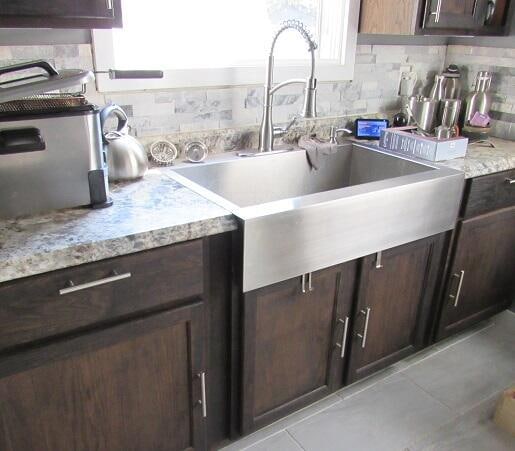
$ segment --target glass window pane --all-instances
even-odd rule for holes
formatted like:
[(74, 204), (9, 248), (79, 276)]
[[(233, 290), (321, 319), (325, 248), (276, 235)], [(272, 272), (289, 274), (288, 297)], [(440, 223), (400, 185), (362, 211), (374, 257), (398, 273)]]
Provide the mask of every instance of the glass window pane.
[[(323, 41), (321, 53), (326, 58), (334, 59), (339, 50), (341, 35), (338, 31), (342, 19), (331, 17), (331, 8), (341, 10), (342, 0), (322, 0), (313, 0), (184, 0), (180, 1), (160, 0), (123, 0), (124, 28), (113, 30), (114, 39), (115, 63), (117, 68), (141, 68), (158, 67), (163, 69), (210, 68), (263, 64), (268, 52), (272, 37), (281, 21), (289, 19), (298, 19), (308, 26), (317, 41)], [(294, 60), (307, 59), (309, 55), (304, 41), (293, 31), (286, 31), (278, 41), (275, 55), (278, 60)], [(319, 25), (323, 22), (324, 33), (320, 35)]]

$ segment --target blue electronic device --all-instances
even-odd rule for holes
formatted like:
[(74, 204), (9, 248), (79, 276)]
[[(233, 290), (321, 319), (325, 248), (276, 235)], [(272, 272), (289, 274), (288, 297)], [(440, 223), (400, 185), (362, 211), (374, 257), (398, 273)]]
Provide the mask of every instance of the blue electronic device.
[(381, 131), (389, 127), (389, 121), (386, 119), (355, 119), (355, 137), (358, 139), (365, 139), (378, 140), (380, 139)]

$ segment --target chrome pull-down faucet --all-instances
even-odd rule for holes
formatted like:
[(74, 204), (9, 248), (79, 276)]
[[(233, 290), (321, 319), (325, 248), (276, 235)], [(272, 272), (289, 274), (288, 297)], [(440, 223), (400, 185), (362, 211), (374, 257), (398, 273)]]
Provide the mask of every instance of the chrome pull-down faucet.
[[(316, 89), (317, 81), (315, 77), (315, 51), (318, 46), (302, 22), (295, 20), (288, 20), (283, 23), (273, 38), (267, 64), (266, 81), (264, 88), (263, 113), (259, 137), (259, 152), (268, 152), (273, 151), (274, 138), (285, 133), (291, 126), (295, 122), (296, 118), (284, 129), (274, 128), (272, 118), (272, 111), (273, 97), (274, 93), (285, 86), (292, 84), (304, 84), (304, 102), (301, 116), (305, 118), (312, 118), (316, 117)], [(306, 79), (291, 79), (273, 86), (273, 79), (274, 59), (273, 55), (276, 42), (280, 34), (288, 29), (292, 29), (298, 31), (308, 44), (308, 49), (311, 54), (311, 67), (310, 76)]]

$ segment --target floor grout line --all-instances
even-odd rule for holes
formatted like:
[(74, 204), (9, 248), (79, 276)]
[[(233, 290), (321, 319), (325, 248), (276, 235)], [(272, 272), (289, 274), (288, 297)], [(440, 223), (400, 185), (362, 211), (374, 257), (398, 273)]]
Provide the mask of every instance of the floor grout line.
[[(258, 444), (263, 442), (284, 432), (285, 432), (285, 429), (281, 429), (273, 433), (272, 434), (262, 438), (242, 448), (241, 447), (241, 451), (244, 451), (249, 449)], [(247, 438), (249, 437), (248, 435)]]
[[(465, 337), (458, 339), (452, 343), (451, 343), (444, 347), (438, 349), (441, 351), (445, 350), (470, 338), (490, 328), (495, 326), (495, 322), (489, 322), (479, 329), (473, 331), (467, 334)], [(438, 347), (438, 342), (434, 345)]]
[(293, 436), (291, 432), (286, 429), (285, 431), (292, 440), (304, 451), (306, 451), (305, 449), (299, 441)]
[(435, 429), (435, 430), (431, 432), (416, 438), (414, 441), (409, 444), (409, 446), (415, 445), (431, 435), (436, 434), (443, 429), (449, 426), (453, 422), (461, 419), (468, 414), (473, 410), (477, 408), (482, 404), (487, 402), (496, 395), (492, 394), (485, 398), (476, 404), (472, 407), (464, 411), (459, 413), (451, 418), (451, 419)]
[[(340, 399), (314, 412), (286, 426), (281, 428), (267, 436), (257, 440), (249, 445), (244, 447), (241, 451), (247, 450), (248, 449), (279, 434), (283, 432), (287, 432), (290, 436), (291, 435), (287, 429), (296, 425), (334, 406), (335, 405), (340, 403), (343, 399)], [(293, 415), (297, 414), (301, 412), (308, 409), (313, 406), (307, 406), (307, 407), (292, 414)], [(287, 417), (277, 421), (287, 421)], [(252, 436), (245, 436), (247, 437), (242, 437), (242, 439), (249, 438)], [(272, 427), (274, 423), (273, 423), (266, 427)], [(260, 432), (261, 430), (257, 430), (256, 433)]]
[(425, 393), (432, 399), (440, 404), (444, 407), (448, 409), (450, 412), (456, 416), (459, 416), (459, 412), (455, 411), (454, 409), (437, 398), (423, 387), (421, 386), (413, 379), (409, 376), (409, 375), (405, 374), (403, 376), (416, 386), (418, 388)]
[[(432, 433), (439, 431), (454, 421), (458, 420), (466, 415), (494, 396), (495, 392), (490, 394), (473, 405), (462, 411), (456, 410), (449, 406), (444, 402), (438, 399), (404, 372), (414, 366), (449, 349), (458, 344), (462, 343), (476, 335), (495, 326), (495, 321), (491, 321), (484, 326), (449, 344), (441, 348), (435, 342), (433, 351), (416, 361), (401, 367), (395, 367), (395, 364), (388, 368), (392, 371), (366, 386), (345, 397), (344, 391), (352, 387), (352, 385), (343, 388), (334, 394), (338, 399), (306, 416), (285, 425), (269, 435), (241, 448), (242, 451), (247, 450), (284, 432), (304, 451), (306, 451), (302, 445), (293, 435), (288, 429), (293, 427), (321, 413), (350, 398), (371, 388), (395, 375), (400, 375), (410, 382), (439, 404), (449, 410), (451, 418), (443, 424), (437, 427)], [(409, 446), (419, 443), (419, 442), (432, 434), (429, 432), (415, 439)], [(296, 415), (300, 413), (304, 410), (308, 410), (314, 406), (308, 406), (291, 415)], [(283, 418), (277, 422), (287, 422), (287, 418)], [(515, 316), (515, 312), (507, 311), (511, 314)], [(367, 379), (357, 382), (358, 384), (363, 382)]]

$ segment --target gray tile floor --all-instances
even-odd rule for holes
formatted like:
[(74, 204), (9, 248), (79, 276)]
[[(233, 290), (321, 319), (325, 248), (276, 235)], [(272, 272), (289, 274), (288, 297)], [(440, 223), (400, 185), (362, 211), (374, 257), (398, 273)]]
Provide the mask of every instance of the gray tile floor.
[(226, 447), (224, 451), (246, 450), (251, 451), (359, 451), (378, 450), (382, 451), (461, 450), (480, 451), (515, 450), (515, 438), (497, 429), (491, 420), (499, 394), (505, 388), (515, 383), (515, 312), (508, 310), (473, 329), (441, 342), (388, 368), (380, 373), (343, 389), (335, 394)]

